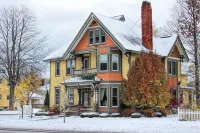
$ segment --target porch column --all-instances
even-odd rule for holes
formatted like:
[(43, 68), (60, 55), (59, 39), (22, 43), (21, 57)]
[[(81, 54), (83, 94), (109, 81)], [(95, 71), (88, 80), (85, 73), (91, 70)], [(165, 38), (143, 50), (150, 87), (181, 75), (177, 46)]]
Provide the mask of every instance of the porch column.
[(98, 87), (94, 88), (94, 111), (97, 112), (98, 110)]

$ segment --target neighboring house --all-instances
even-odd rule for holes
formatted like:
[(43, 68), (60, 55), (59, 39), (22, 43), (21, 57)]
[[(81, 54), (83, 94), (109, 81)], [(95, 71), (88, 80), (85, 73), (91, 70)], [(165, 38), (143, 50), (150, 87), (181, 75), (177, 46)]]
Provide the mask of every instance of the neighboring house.
[(41, 82), (41, 88), (40, 86), (37, 90), (37, 92), (33, 93), (32, 97), (31, 98), (31, 102), (34, 106), (34, 104), (37, 105), (44, 105), (44, 101), (46, 96), (47, 90), (49, 91), (49, 88), (50, 86), (48, 82), (48, 79), (42, 79)]
[[(8, 83), (4, 76), (5, 71), (2, 69), (0, 69), (0, 110), (5, 110), (3, 109), (7, 110), (9, 107), (9, 95), (10, 93)], [(17, 106), (17, 102), (16, 101), (14, 105), (15, 107)]]
[[(179, 36), (174, 35), (172, 36), (157, 38), (153, 38), (152, 29), (152, 13), (151, 4), (145, 0), (142, 5), (142, 28), (141, 28), (123, 15), (112, 17), (110, 17), (94, 13), (91, 13), (72, 42), (56, 51), (43, 60), (50, 62), (50, 106), (58, 106), (63, 107), (65, 102), (68, 105), (82, 105), (98, 112), (119, 112), (120, 102), (120, 92), (121, 82), (123, 78), (127, 78), (126, 76), (132, 62), (142, 50), (149, 51), (147, 50), (152, 50), (161, 56), (166, 69), (169, 81), (169, 85), (176, 100), (178, 94), (177, 91), (178, 85), (181, 81), (181, 62), (185, 62), (189, 60)], [(63, 101), (66, 96), (66, 102)], [(65, 92), (65, 87), (67, 88)]]

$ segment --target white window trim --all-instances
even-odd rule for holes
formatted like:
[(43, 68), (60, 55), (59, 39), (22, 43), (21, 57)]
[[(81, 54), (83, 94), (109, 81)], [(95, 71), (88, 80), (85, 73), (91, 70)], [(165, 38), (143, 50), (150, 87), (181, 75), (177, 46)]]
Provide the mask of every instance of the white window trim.
[[(119, 107), (119, 87), (111, 87), (111, 107)], [(117, 88), (117, 97), (118, 105), (117, 106), (113, 106), (113, 98), (112, 100), (113, 96), (113, 88)]]
[[(107, 54), (102, 54), (100, 55), (99, 56), (99, 70), (100, 72), (104, 72), (108, 71), (108, 68), (109, 64), (108, 66), (109, 61), (108, 57), (110, 56)], [(101, 70), (101, 55), (106, 55), (107, 57), (107, 70)]]
[[(119, 71), (119, 54), (111, 54), (111, 65), (112, 69), (110, 70), (115, 71)], [(117, 70), (113, 70), (113, 60), (112, 55), (117, 55), (118, 57)]]
[[(99, 107), (108, 107), (108, 87), (102, 87), (100, 88), (99, 89)], [(107, 99), (107, 105), (105, 106), (101, 106), (101, 102), (100, 95), (101, 94), (100, 91), (101, 88), (105, 88), (106, 89)]]

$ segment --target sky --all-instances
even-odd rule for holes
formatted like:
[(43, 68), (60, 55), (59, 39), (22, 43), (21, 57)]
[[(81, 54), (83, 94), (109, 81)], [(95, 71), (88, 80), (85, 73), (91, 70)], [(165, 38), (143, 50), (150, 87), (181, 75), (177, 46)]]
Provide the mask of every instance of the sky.
[[(9, 6), (14, 5), (24, 5), (30, 8), (36, 14), (38, 21), (38, 28), (42, 31), (42, 35), (48, 36), (47, 44), (47, 48), (56, 49), (67, 43), (69, 43), (75, 36), (91, 12), (99, 13), (108, 16), (114, 16), (123, 14), (127, 17), (133, 20), (133, 24), (140, 18), (141, 14), (141, 10), (142, 0), (0, 0), (0, 8)], [(153, 20), (157, 27), (163, 27), (170, 18), (171, 10), (175, 1), (176, 0), (148, 0), (151, 2), (153, 10)]]

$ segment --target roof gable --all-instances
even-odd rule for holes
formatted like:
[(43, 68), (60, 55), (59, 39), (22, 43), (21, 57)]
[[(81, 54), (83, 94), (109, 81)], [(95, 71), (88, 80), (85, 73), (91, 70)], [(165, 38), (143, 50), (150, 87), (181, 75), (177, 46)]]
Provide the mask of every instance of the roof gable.
[(107, 35), (109, 35), (113, 42), (118, 46), (121, 51), (125, 53), (127, 51), (125, 50), (137, 51), (146, 50), (146, 48), (144, 48), (141, 42), (140, 36), (137, 34), (136, 34), (137, 32), (134, 33), (135, 30), (133, 28), (134, 23), (126, 20), (127, 21), (122, 21), (115, 19), (117, 18), (108, 17), (103, 15), (91, 13), (78, 33), (67, 50), (64, 55), (64, 57), (68, 57), (70, 52), (74, 49), (75, 49), (78, 44), (94, 20), (103, 30), (104, 30)]

